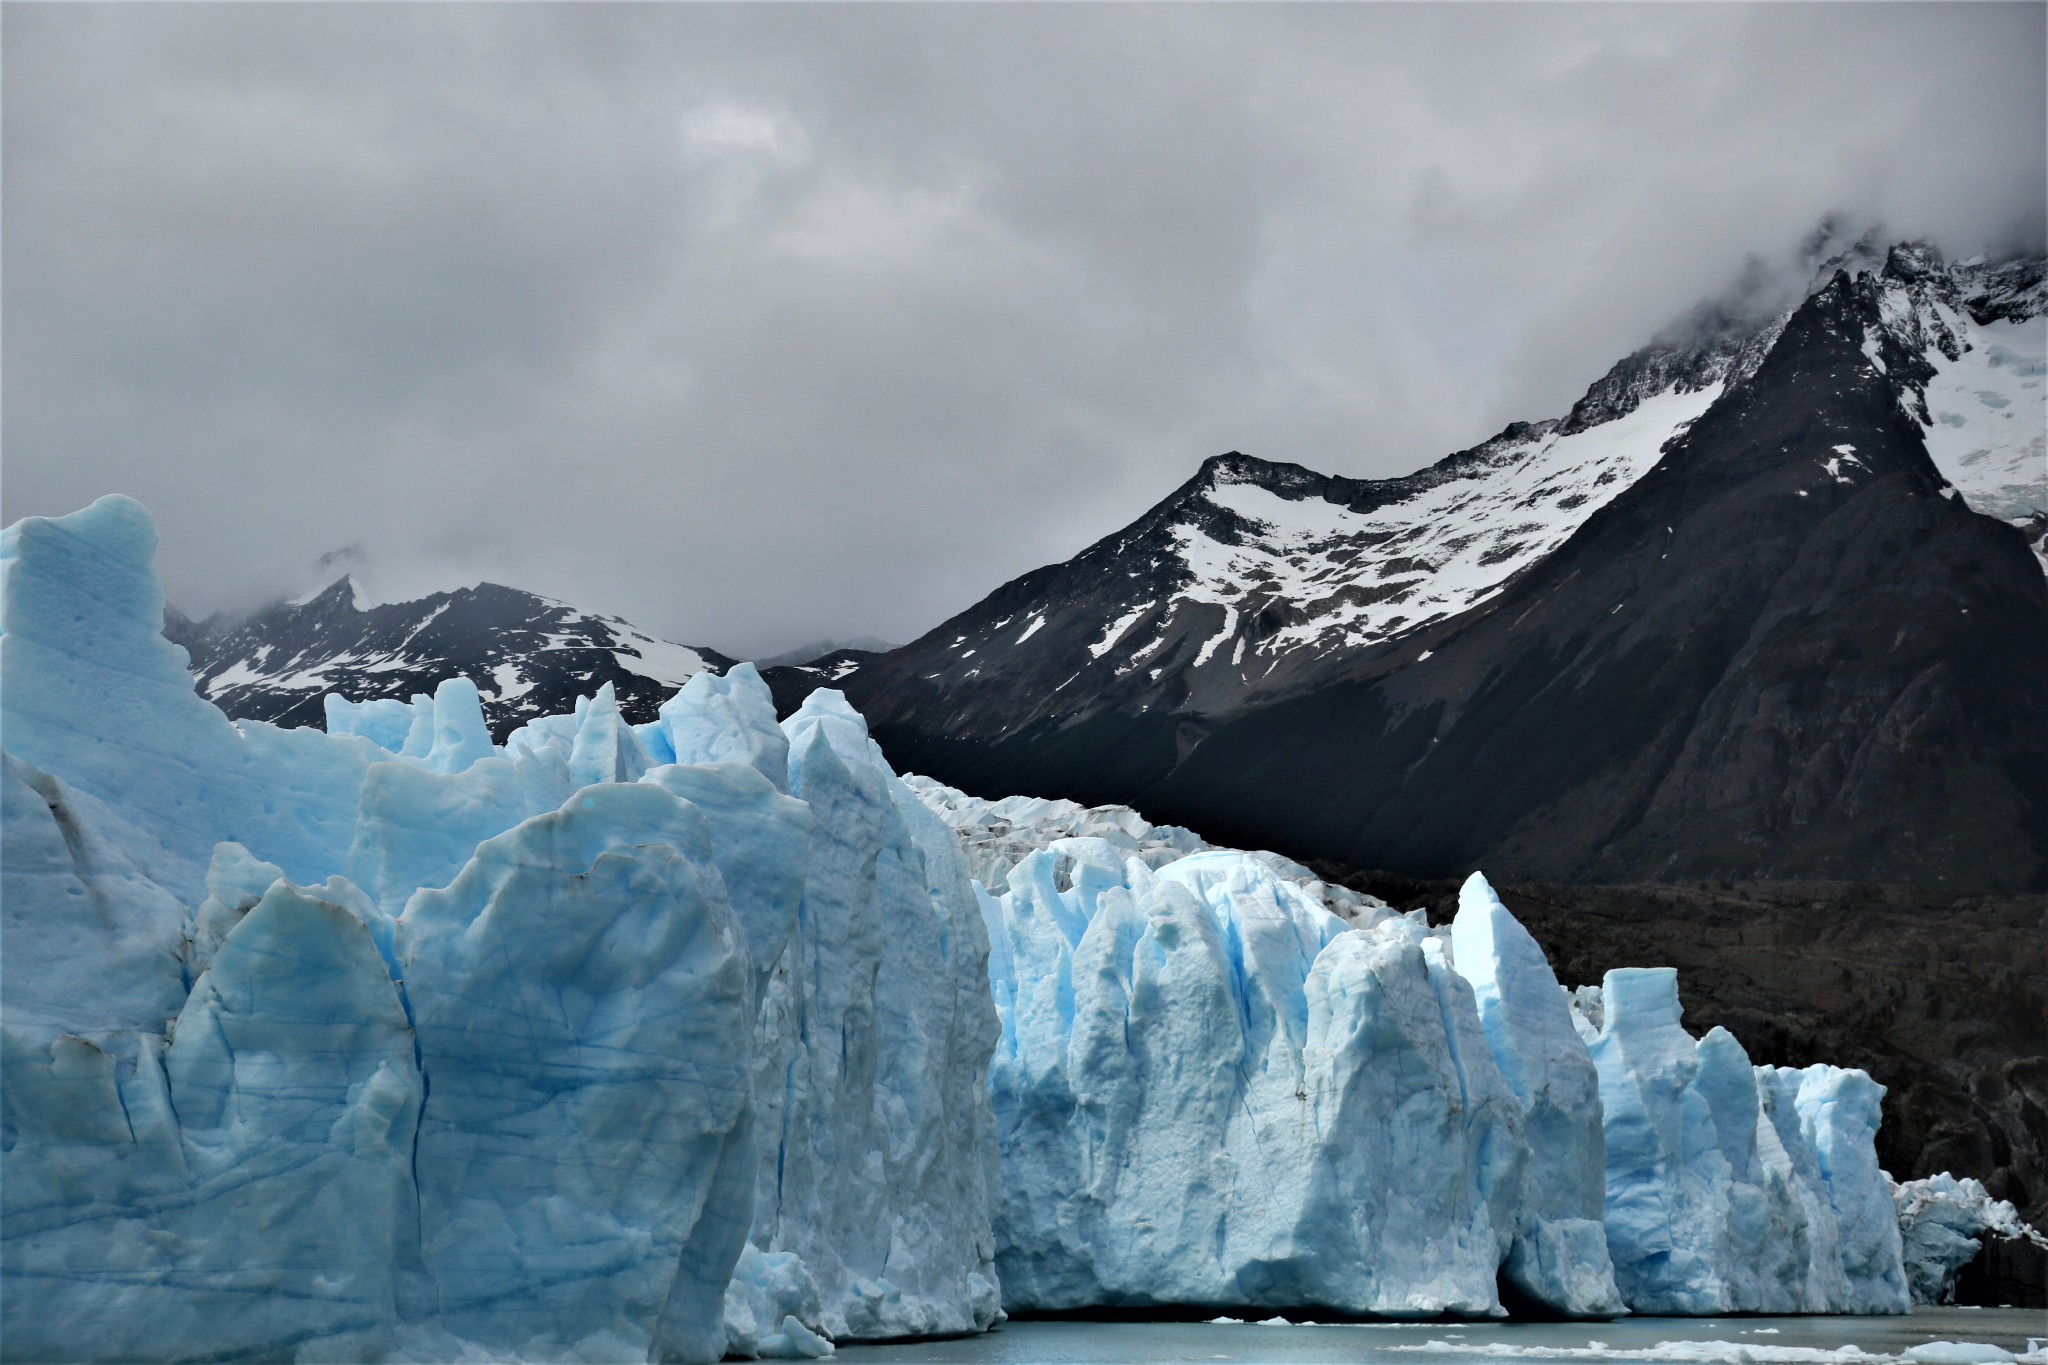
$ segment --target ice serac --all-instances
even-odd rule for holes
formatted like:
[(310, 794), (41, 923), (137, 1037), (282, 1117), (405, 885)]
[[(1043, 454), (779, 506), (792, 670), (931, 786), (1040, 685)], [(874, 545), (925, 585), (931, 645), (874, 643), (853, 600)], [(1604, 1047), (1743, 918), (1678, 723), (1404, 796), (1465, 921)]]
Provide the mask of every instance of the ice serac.
[(201, 1353), (275, 1358), (311, 1340), (369, 1355), (389, 1346), (395, 1319), (393, 1277), (416, 1227), (410, 1161), (421, 1081), (400, 996), (359, 915), (368, 906), (344, 882), (309, 891), (279, 881), (235, 927), (191, 992), (168, 1047), (160, 1034), (138, 1034), (126, 1059), (72, 1034), (39, 1046), (14, 1026), (7, 1029), (5, 1249), (10, 1360), (183, 1359)]
[(723, 677), (706, 672), (695, 675), (662, 706), (656, 728), (667, 747), (667, 759), (679, 763), (741, 762), (751, 765), (779, 789), (788, 787), (789, 741), (777, 724), (776, 714), (766, 686), (752, 663), (741, 663)]
[(111, 498), (69, 518), (21, 522), (0, 539), (0, 705), (4, 713), (0, 1030), (6, 1078), (0, 1161), (0, 1271), (10, 1359), (379, 1358), (392, 1355), (715, 1360), (726, 1354), (829, 1354), (830, 1337), (975, 1330), (999, 1313), (989, 1223), (993, 1144), (985, 1072), (995, 1033), (981, 921), (952, 836), (888, 771), (852, 712), (816, 707), (792, 795), (786, 740), (752, 671), (653, 728), (629, 727), (606, 692), (490, 744), (473, 687), (457, 679), (406, 703), (327, 707), (334, 733), (232, 723), (193, 695), (178, 649), (164, 642), (147, 513)]
[(1985, 1237), (2027, 1241), (2048, 1247), (2048, 1238), (2022, 1221), (2012, 1203), (1992, 1198), (1981, 1181), (1942, 1174), (1892, 1185), (1891, 1192), (1897, 1212), (1909, 1285), (1915, 1305), (1947, 1303), (1953, 1299), (1959, 1272), (1980, 1253)]
[(463, 1338), (515, 1346), (550, 1335), (567, 1344), (619, 1323), (653, 1324), (674, 1287), (686, 1300), (671, 1306), (669, 1354), (688, 1360), (714, 1354), (719, 1303), (746, 1229), (749, 1184), (734, 1173), (751, 1168), (748, 1064), (752, 1026), (750, 959), (731, 915), (703, 817), (663, 789), (643, 783), (587, 787), (561, 808), (483, 843), (450, 887), (418, 891), (399, 922), (400, 956), (430, 1087), (417, 1131), (421, 1251), (432, 1296), (407, 1316), (433, 1315)]
[(1628, 1305), (1636, 1311), (1695, 1315), (1728, 1312), (1908, 1312), (1896, 1222), (1879, 1214), (1878, 1199), (1889, 1209), (1889, 1186), (1874, 1157), (1879, 1087), (1864, 1074), (1820, 1065), (1800, 1071), (1753, 1067), (1734, 1037), (1718, 1027), (1696, 1042), (1682, 1027), (1675, 971), (1657, 968), (1610, 971), (1602, 989), (1602, 1021), (1589, 1046), (1599, 1074), (1605, 1127), (1607, 1240), (1616, 1280)]
[(1309, 891), (1254, 856), (1214, 849), (1151, 867), (1105, 839), (1072, 838), (1026, 854), (981, 904), (991, 926), (991, 980), (1003, 1033), (990, 1074), (1004, 1174), (998, 1263), (1008, 1307), (1043, 1309), (1152, 1304), (1307, 1306), (1396, 1315), (1498, 1312), (1494, 1279), (1520, 1195), (1521, 1113), (1485, 1046), (1470, 989), (1432, 953), (1420, 925), (1384, 912), (1353, 929)]
[(1520, 1291), (1560, 1312), (1577, 1316), (1611, 1316), (1624, 1309), (1607, 1250), (1604, 1222), (1605, 1160), (1599, 1074), (1574, 1024), (1566, 997), (1538, 944), (1504, 906), (1482, 874), (1474, 872), (1462, 888), (1450, 935), (1456, 969), (1472, 987), (1486, 1041), (1523, 1112), (1523, 1129), (1529, 1149), (1526, 1191), (1505, 1272)]
[(4, 697), (7, 752), (111, 808), (148, 843), (122, 850), (130, 860), (151, 861), (178, 882), (172, 889), (196, 903), (213, 843), (233, 839), (302, 882), (317, 882), (339, 869), (351, 838), (362, 771), (380, 752), (366, 740), (231, 723), (194, 692), (183, 650), (162, 638), (163, 596), (152, 564), (158, 538), (146, 509), (131, 499), (110, 495), (65, 518), (25, 518), (0, 533), (0, 697)]
[[(986, 1067), (996, 1028), (986, 986), (986, 935), (952, 841), (887, 768), (858, 715), (830, 691), (817, 693), (786, 723), (788, 791), (810, 811), (806, 872), (791, 938), (769, 972), (761, 1007), (755, 1067), (760, 1163), (751, 1244), (764, 1257), (789, 1256), (780, 1277), (815, 1292), (820, 1317), (801, 1326), (837, 1340), (983, 1330), (1000, 1314), (990, 1227)], [(735, 669), (735, 709), (766, 702), (765, 685)], [(752, 1300), (728, 1304), (734, 1320), (753, 1315)], [(678, 754), (689, 752), (689, 732), (676, 727)]]
[(1886, 1089), (1862, 1071), (1822, 1063), (1804, 1068), (1795, 1102), (1803, 1131), (1810, 1136), (1837, 1220), (1841, 1257), (1849, 1301), (1836, 1310), (1863, 1313), (1909, 1313), (1912, 1300), (1902, 1264), (1901, 1238), (1886, 1175), (1878, 1165), (1874, 1143), (1881, 1116), (1880, 1102)]

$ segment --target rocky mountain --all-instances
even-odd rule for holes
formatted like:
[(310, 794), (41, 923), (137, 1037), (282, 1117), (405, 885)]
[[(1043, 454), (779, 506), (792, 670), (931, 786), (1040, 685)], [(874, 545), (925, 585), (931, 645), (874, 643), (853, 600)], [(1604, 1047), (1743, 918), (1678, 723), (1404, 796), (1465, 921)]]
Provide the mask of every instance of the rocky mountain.
[(165, 634), (188, 650), (200, 692), (232, 717), (300, 726), (322, 723), (321, 695), (331, 690), (355, 701), (429, 693), (448, 676), (465, 676), (477, 684), (495, 740), (535, 717), (571, 711), (576, 699), (612, 683), (626, 719), (639, 724), (654, 719), (657, 706), (695, 672), (721, 673), (734, 662), (716, 651), (658, 640), (624, 621), (501, 585), (485, 583), (402, 603), (372, 604), (345, 575), (313, 595), (238, 619), (197, 623), (170, 611)]
[(2028, 541), (2048, 509), (2042, 407), (2048, 340), (2042, 260), (1946, 262), (1923, 244), (1880, 250), (1867, 241), (1823, 263), (1812, 289), (1781, 314), (1712, 307), (1613, 368), (1562, 420), (1520, 425), (1403, 480), (1349, 480), (1235, 454), (1215, 458), (1140, 520), (1067, 561), (1024, 575), (923, 637), (835, 680), (867, 714), (895, 763), (986, 795), (1020, 791), (1126, 802), (1231, 842), (1433, 876), (1482, 864), (1501, 875), (1558, 881), (1793, 875), (2023, 889), (2048, 879), (2048, 714), (2039, 681), (2048, 665), (2048, 584)]

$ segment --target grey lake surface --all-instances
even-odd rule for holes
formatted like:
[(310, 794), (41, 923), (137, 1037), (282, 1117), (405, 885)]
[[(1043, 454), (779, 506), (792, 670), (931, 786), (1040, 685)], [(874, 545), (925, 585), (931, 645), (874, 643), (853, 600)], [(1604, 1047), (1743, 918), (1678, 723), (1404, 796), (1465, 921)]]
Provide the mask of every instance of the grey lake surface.
[(1178, 1322), (1016, 1321), (984, 1336), (949, 1341), (842, 1347), (838, 1354), (848, 1365), (895, 1365), (899, 1362), (1037, 1362), (1046, 1365), (1147, 1365), (1151, 1362), (1224, 1361), (1309, 1365), (1325, 1362), (1397, 1362), (1438, 1365), (1461, 1361), (1661, 1360), (1783, 1365), (1799, 1362), (1900, 1360), (1910, 1348), (1936, 1341), (1989, 1344), (2017, 1354), (2048, 1343), (2048, 1314), (2040, 1310), (1943, 1308), (1897, 1317), (1826, 1317), (1630, 1318), (1598, 1323), (1432, 1321), (1273, 1326)]

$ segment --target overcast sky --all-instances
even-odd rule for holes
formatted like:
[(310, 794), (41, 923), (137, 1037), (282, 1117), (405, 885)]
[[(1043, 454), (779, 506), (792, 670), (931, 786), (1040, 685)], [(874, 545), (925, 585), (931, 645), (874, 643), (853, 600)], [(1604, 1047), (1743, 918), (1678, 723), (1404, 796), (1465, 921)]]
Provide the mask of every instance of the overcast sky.
[(1830, 209), (1963, 252), (2044, 238), (2044, 6), (1607, 6), (119, 6), (10, 4), (4, 10), (4, 518), (60, 513), (121, 490), (154, 509), (170, 598), (196, 614), (304, 590), (322, 553), (359, 543), (372, 589), (391, 598), (489, 578), (620, 614), (672, 639), (761, 654), (827, 635), (910, 639), (1017, 573), (1069, 555), (1142, 512), (1211, 454), (1233, 448), (1353, 476), (1402, 474), (1517, 420), (1557, 415), (1610, 364), (1758, 255), (1777, 260)]

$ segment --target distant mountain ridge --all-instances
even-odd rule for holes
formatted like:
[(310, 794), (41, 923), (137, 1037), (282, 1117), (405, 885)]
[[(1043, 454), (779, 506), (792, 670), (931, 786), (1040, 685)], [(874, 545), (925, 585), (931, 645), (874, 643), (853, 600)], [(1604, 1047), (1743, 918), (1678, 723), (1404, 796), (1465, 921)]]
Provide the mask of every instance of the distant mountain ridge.
[(716, 651), (658, 640), (619, 618), (584, 612), (564, 603), (489, 582), (399, 603), (369, 605), (346, 575), (308, 597), (268, 608), (242, 620), (198, 622), (167, 612), (166, 634), (189, 651), (199, 691), (233, 717), (293, 725), (322, 724), (321, 695), (333, 690), (354, 701), (432, 693), (440, 680), (463, 675), (477, 684), (494, 738), (500, 739), (532, 718), (572, 710), (576, 699), (610, 682), (629, 722), (651, 721), (660, 702), (697, 671), (721, 673), (735, 661)]

